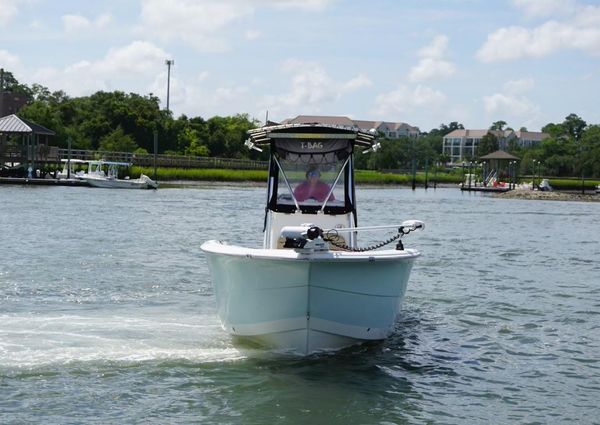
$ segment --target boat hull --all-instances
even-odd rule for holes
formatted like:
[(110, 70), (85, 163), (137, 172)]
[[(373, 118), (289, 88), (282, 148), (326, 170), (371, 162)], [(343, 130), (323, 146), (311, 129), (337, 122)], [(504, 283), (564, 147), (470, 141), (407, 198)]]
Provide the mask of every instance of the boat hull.
[(230, 334), (257, 342), (268, 347), (303, 354), (334, 350), (361, 342), (385, 339), (391, 333), (404, 296), (412, 266), (419, 253), (413, 250), (397, 251), (376, 251), (369, 253), (353, 253), (328, 251), (303, 254), (293, 250), (262, 250), (230, 246), (216, 241), (209, 241), (202, 245), (207, 257), (222, 325)]
[(128, 189), (156, 189), (158, 184), (143, 174), (139, 179), (112, 179), (104, 177), (88, 176), (84, 176), (83, 179), (91, 186), (101, 188)]

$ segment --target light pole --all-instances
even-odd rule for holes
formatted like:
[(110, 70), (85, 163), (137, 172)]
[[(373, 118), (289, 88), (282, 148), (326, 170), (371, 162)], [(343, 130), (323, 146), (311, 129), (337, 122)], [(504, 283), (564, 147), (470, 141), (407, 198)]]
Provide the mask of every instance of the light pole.
[(0, 117), (4, 117), (4, 69), (0, 67)]
[(533, 163), (532, 180), (532, 191), (534, 190), (535, 186), (535, 175), (536, 171), (535, 169), (536, 161), (537, 160), (533, 159)]
[(171, 68), (174, 64), (174, 60), (170, 59), (166, 60), (165, 61), (165, 65), (166, 63), (168, 69), (167, 88), (167, 99), (166, 106), (167, 112), (169, 112), (169, 108), (170, 90), (170, 72)]
[(510, 162), (510, 183), (512, 183), (508, 186), (512, 189), (516, 189), (517, 175), (517, 161), (515, 160)]
[(414, 191), (416, 188), (416, 168), (415, 147), (415, 138), (413, 137), (411, 141), (412, 165), (412, 190)]
[(512, 173), (512, 189), (516, 189), (517, 177), (517, 169), (518, 163), (515, 159), (513, 162)]
[(487, 187), (488, 180), (487, 179), (488, 175), (487, 174), (488, 172), (487, 167), (487, 163), (486, 161), (482, 161), (482, 183), (484, 187)]
[(469, 190), (471, 189), (472, 171), (473, 162), (471, 161), (469, 162), (468, 173), (468, 186)]

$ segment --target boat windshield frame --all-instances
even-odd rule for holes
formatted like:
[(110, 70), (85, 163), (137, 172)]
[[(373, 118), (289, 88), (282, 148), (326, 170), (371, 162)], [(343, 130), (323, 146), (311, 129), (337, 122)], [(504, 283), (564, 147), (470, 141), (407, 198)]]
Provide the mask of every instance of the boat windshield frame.
[[(374, 144), (375, 136), (355, 129), (309, 124), (311, 125), (287, 125), (267, 127), (250, 131), (251, 142), (270, 147), (269, 177), (266, 209), (274, 212), (315, 214), (320, 213), (337, 215), (351, 213), (356, 214), (354, 176), (354, 151), (357, 146), (369, 148)], [(323, 179), (328, 186), (323, 199), (315, 201), (297, 199), (292, 188), (307, 179), (312, 168), (319, 168), (319, 177), (323, 171)]]

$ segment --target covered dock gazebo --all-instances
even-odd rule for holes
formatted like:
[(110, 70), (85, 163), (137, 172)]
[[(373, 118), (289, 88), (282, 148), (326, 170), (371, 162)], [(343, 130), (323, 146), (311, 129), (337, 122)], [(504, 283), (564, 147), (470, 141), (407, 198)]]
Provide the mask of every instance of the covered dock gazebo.
[(508, 181), (515, 183), (516, 179), (517, 164), (520, 158), (502, 150), (498, 150), (491, 153), (480, 157), (480, 159), (483, 163), (484, 181), (488, 181), (492, 177), (493, 177), (499, 180), (504, 177), (508, 177)]
[(52, 150), (48, 145), (48, 138), (55, 135), (53, 131), (31, 121), (19, 117), (13, 114), (0, 118), (0, 166), (4, 167), (9, 165), (13, 167), (17, 164), (24, 165), (24, 172), (35, 170), (36, 163), (43, 162), (58, 161), (57, 152), (53, 154)]

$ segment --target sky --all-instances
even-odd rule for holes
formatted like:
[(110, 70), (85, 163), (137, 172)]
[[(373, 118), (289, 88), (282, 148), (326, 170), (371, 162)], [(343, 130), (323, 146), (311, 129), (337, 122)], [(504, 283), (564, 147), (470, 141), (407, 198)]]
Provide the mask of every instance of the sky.
[(12, 72), (22, 84), (41, 84), (52, 91), (61, 90), (74, 97), (115, 90), (157, 96), (166, 108), (167, 88), (167, 59), (172, 60), (169, 103), (174, 115), (210, 117), (244, 113), (264, 123), (266, 117), (276, 122), (299, 115), (336, 115), (361, 120), (404, 122), (426, 131), (456, 121), (472, 129), (488, 129), (493, 122), (503, 120), (511, 127), (538, 131), (549, 122), (561, 122), (573, 112), (591, 124), (600, 124), (600, 0), (157, 0), (0, 0), (0, 67)]

